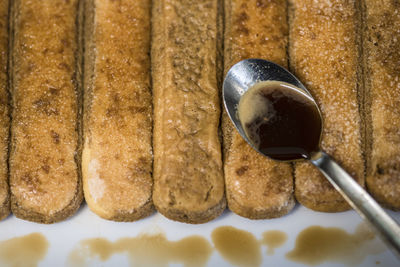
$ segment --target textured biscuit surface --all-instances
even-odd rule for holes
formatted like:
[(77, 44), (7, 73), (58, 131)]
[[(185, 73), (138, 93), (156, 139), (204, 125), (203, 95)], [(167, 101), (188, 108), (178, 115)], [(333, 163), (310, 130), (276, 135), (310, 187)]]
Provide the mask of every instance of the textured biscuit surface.
[(150, 0), (113, 1), (109, 0), (93, 0), (86, 2), (85, 49), (85, 75), (84, 142), (82, 166), (85, 199), (92, 210), (103, 218), (120, 221), (130, 221), (139, 219), (150, 214), (153, 209), (151, 197), (152, 189), (152, 153), (151, 142), (152, 120), (152, 102), (150, 84)]
[(10, 208), (8, 178), (7, 156), (8, 154), (9, 128), (10, 124), (9, 116), (8, 91), (7, 67), (8, 47), (8, 5), (9, 1), (0, 1), (0, 219), (4, 218), (10, 213)]
[[(278, 217), (287, 213), (294, 207), (293, 186), (293, 172), (291, 164), (274, 161), (265, 157), (258, 153), (248, 145), (235, 129), (226, 112), (224, 110), (222, 127), (224, 139), (224, 169), (227, 199), (230, 210), (244, 217), (255, 219), (260, 219)], [(241, 0), (225, 0), (225, 48), (224, 55), (225, 73), (233, 65), (239, 61), (248, 58), (261, 58), (270, 60), (287, 68), (287, 54), (288, 28), (286, 18), (287, 6), (284, 0), (273, 1), (263, 0), (253, 0), (249, 1)]]
[(379, 1), (365, 0), (364, 11), (364, 23), (365, 27), (364, 38), (364, 68), (365, 72), (367, 119), (369, 123), (367, 130), (367, 148), (366, 152), (367, 166), (367, 174), (366, 181), (369, 192), (382, 204), (395, 210), (400, 210), (400, 2), (388, 0)]
[(12, 96), (13, 106), (11, 136), (10, 171), (10, 179), (12, 210), (16, 216), (28, 220), (44, 223), (52, 223), (66, 218), (74, 213), (80, 205), (82, 198), (82, 189), (80, 175), (79, 111), (80, 83), (78, 35), (79, 1), (49, 0), (38, 1), (30, 0), (13, 1), (13, 14), (12, 21), (13, 25), (12, 62)]
[[(359, 105), (359, 90), (360, 82), (358, 40), (359, 15), (357, 12), (356, 1), (352, 0), (329, 1), (321, 0), (290, 0), (290, 60), (292, 69), (297, 77), (304, 83), (318, 103), (322, 113), (324, 124), (321, 144), (321, 148), (330, 154), (341, 165), (362, 185), (364, 184), (364, 164), (362, 156), (362, 150)], [(310, 163), (297, 163), (295, 171), (295, 195), (298, 201), (305, 206), (315, 210), (331, 212), (346, 210), (349, 206), (341, 196), (317, 170)]]
[(220, 110), (220, 102), (217, 78), (220, 74), (218, 70), (218, 59), (221, 52), (218, 46), (219, 42), (219, 24), (218, 11), (219, 1), (215, 0), (198, 1), (194, 0), (162, 0), (153, 2), (152, 65), (153, 85), (154, 121), (153, 141), (154, 147), (154, 181), (153, 200), (157, 209), (168, 218), (191, 223), (200, 223), (208, 221), (218, 216), (225, 209), (224, 186), (222, 168), (221, 149), (218, 133)]

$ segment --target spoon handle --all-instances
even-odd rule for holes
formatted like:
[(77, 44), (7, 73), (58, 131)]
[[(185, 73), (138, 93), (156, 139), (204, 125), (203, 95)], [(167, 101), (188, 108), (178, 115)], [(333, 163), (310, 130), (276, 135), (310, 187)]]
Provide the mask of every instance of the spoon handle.
[(372, 225), (385, 243), (391, 248), (394, 253), (400, 258), (400, 228), (396, 221), (389, 216), (383, 209), (359, 184), (341, 167), (327, 154), (325, 152), (319, 151), (312, 156), (310, 160), (313, 165), (315, 165), (330, 182), (342, 195), (351, 206), (358, 212), (361, 217)]

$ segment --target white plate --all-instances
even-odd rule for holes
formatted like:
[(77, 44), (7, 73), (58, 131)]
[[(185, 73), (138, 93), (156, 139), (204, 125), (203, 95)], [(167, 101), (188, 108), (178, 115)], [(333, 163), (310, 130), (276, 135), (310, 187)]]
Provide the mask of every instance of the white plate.
[[(228, 211), (218, 218), (208, 223), (200, 225), (192, 225), (171, 221), (156, 213), (149, 217), (136, 222), (126, 223), (113, 222), (101, 219), (91, 212), (85, 203), (75, 216), (63, 222), (50, 225), (42, 225), (21, 220), (11, 216), (0, 223), (0, 241), (36, 232), (41, 233), (47, 238), (49, 245), (45, 258), (39, 262), (39, 266), (71, 266), (71, 253), (82, 240), (89, 238), (103, 237), (113, 242), (120, 238), (137, 236), (144, 233), (152, 234), (157, 233), (165, 233), (166, 237), (171, 241), (179, 240), (185, 237), (195, 235), (201, 235), (212, 243), (211, 232), (218, 227), (227, 225), (250, 232), (258, 239), (262, 239), (262, 233), (269, 230), (279, 230), (285, 232), (288, 238), (284, 245), (275, 249), (274, 255), (266, 255), (267, 247), (262, 246), (262, 266), (306, 266), (306, 265), (288, 260), (284, 255), (294, 248), (297, 235), (304, 229), (310, 226), (317, 225), (325, 227), (338, 227), (352, 234), (362, 222), (360, 218), (354, 211), (350, 211), (332, 214), (315, 212), (298, 205), (287, 215), (280, 218), (268, 220), (249, 220), (238, 216)], [(400, 266), (398, 259), (389, 250), (385, 249), (382, 253), (371, 255), (366, 255), (360, 266)], [(87, 264), (91, 266), (130, 266), (128, 255), (118, 254), (111, 257), (105, 262), (95, 257), (90, 259)], [(233, 266), (230, 262), (226, 260), (214, 249), (208, 261), (206, 266)], [(325, 262), (317, 266), (346, 266), (342, 263), (333, 262)], [(389, 212), (396, 220), (400, 222), (400, 213)], [(182, 264), (174, 263), (169, 266), (182, 266)], [(379, 241), (375, 240), (378, 246), (383, 246)]]

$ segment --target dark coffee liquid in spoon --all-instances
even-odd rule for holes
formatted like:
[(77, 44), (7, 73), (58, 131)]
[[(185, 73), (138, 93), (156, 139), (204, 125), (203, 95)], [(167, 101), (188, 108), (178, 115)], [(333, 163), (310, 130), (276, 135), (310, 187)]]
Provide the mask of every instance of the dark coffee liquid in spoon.
[(238, 113), (241, 123), (250, 142), (260, 151), (271, 158), (278, 160), (294, 160), (304, 158), (309, 158), (311, 153), (319, 150), (319, 145), (322, 123), (320, 115), (317, 106), (309, 96), (304, 93), (291, 89), (293, 86), (286, 83), (274, 81), (270, 81), (257, 84), (248, 90), (240, 100)]

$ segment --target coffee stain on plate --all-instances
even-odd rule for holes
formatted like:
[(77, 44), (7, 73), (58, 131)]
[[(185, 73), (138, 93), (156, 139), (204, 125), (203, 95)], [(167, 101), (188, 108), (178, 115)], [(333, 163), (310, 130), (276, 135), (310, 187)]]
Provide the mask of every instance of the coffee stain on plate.
[(46, 255), (48, 250), (49, 244), (45, 236), (40, 233), (31, 233), (31, 234), (19, 237), (12, 238), (4, 241), (0, 241), (0, 262), (8, 266), (37, 266), (40, 261), (43, 260)]
[(213, 231), (211, 236), (216, 250), (219, 252), (222, 257), (230, 263), (237, 266), (259, 266), (262, 262), (261, 249), (260, 242), (256, 239), (254, 235), (247, 231), (238, 229), (234, 227), (230, 226), (222, 226), (217, 228)]
[(269, 231), (265, 231), (263, 234), (263, 238), (260, 243), (266, 246), (267, 246), (267, 255), (273, 255), (275, 249), (284, 245), (288, 238), (287, 234), (284, 232), (277, 230), (271, 230)]
[[(142, 234), (136, 237), (119, 239), (113, 242), (103, 238), (95, 238), (82, 240), (70, 254), (69, 261), (72, 266), (86, 266), (89, 259), (97, 259), (104, 262), (110, 259), (113, 255), (120, 254), (127, 255), (132, 266), (167, 266), (171, 263), (179, 263), (186, 267), (206, 266), (214, 249), (229, 263), (236, 266), (259, 266), (263, 263), (261, 250), (262, 246), (267, 246), (267, 255), (273, 255), (275, 249), (284, 245), (287, 241), (288, 237), (286, 233), (278, 230), (265, 231), (259, 240), (250, 232), (230, 226), (221, 226), (213, 230), (211, 237), (214, 247), (204, 238), (200, 236), (190, 236), (177, 241), (169, 241), (164, 234)], [(360, 224), (354, 234), (350, 234), (339, 228), (326, 228), (319, 226), (312, 226), (305, 229), (297, 236), (295, 248), (286, 254), (286, 258), (292, 261), (311, 265), (315, 265), (329, 261), (352, 265), (360, 263), (369, 255), (383, 252), (385, 247), (368, 228), (365, 224)]]
[(286, 254), (286, 258), (292, 261), (312, 265), (317, 265), (327, 261), (341, 263), (348, 265), (355, 265), (359, 264), (369, 255), (374, 254), (378, 254), (386, 250), (385, 246), (377, 239), (375, 237), (374, 233), (364, 224), (360, 224), (357, 228), (354, 234), (350, 234), (342, 229), (333, 227), (327, 228), (319, 226), (312, 226), (303, 230), (297, 237), (294, 249)]
[(190, 267), (205, 266), (209, 259), (213, 250), (209, 242), (204, 238), (200, 236), (190, 236), (177, 241), (169, 241), (164, 234), (156, 234), (152, 235), (146, 234), (142, 234), (136, 237), (121, 238), (113, 242), (103, 238), (94, 238), (81, 241), (75, 249), (71, 253), (69, 257), (69, 263), (73, 266), (86, 266), (87, 260), (96, 258), (104, 262), (108, 260), (115, 254), (126, 254), (130, 262), (131, 266), (167, 266), (171, 263), (180, 263), (184, 266)]

